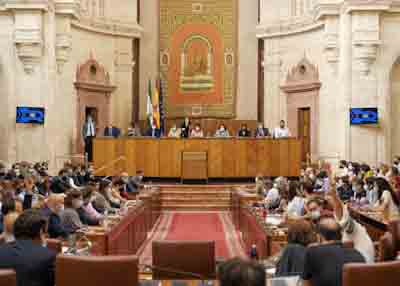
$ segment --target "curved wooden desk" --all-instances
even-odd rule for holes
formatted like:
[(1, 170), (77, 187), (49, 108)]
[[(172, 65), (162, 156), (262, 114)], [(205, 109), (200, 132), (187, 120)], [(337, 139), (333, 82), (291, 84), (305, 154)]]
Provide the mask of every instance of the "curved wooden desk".
[[(275, 177), (280, 176), (299, 176), (301, 165), (301, 140), (291, 138), (275, 140), (271, 139), (239, 138), (232, 138), (176, 139), (164, 138), (160, 139), (146, 138), (122, 138), (118, 139), (108, 138), (95, 138), (94, 143), (94, 167), (97, 169), (108, 166), (96, 175), (105, 176), (112, 176), (126, 170), (130, 175), (134, 175), (137, 170), (143, 170), (146, 177), (163, 178), (181, 178), (183, 166), (182, 160), (184, 152), (203, 152), (207, 154), (206, 170), (208, 178), (247, 178), (254, 177), (258, 174)], [(114, 161), (122, 156), (126, 159), (113, 164)]]

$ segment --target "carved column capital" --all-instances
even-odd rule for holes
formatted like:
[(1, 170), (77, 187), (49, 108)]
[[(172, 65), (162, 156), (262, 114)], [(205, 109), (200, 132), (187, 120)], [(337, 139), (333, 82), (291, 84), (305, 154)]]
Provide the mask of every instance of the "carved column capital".
[[(31, 14), (30, 17), (26, 17), (15, 15), (16, 19), (14, 34), (14, 42), (16, 49), (17, 54), (23, 65), (24, 69), (27, 73), (32, 73), (35, 67), (40, 61), (42, 57), (43, 42), (42, 38), (41, 15), (33, 18)], [(29, 28), (21, 22), (23, 22), (29, 19), (31, 20), (38, 25), (33, 25)]]
[(69, 16), (73, 18), (74, 19), (80, 19), (81, 14), (80, 9), (81, 11), (80, 1), (78, 0), (56, 0), (54, 1), (55, 9), (55, 13), (57, 14)]
[(353, 37), (353, 55), (356, 66), (359, 71), (362, 75), (367, 75), (370, 71), (371, 66), (375, 61), (377, 57), (379, 46), (381, 45), (380, 36), (380, 19), (379, 12), (375, 11), (367, 12), (362, 11), (358, 12), (352, 12), (353, 30), (352, 29)]

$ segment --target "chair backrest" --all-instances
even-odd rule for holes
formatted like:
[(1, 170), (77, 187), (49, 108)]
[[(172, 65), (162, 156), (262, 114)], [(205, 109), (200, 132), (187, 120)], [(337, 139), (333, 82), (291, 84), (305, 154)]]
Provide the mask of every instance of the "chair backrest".
[(62, 255), (57, 257), (56, 264), (56, 286), (100, 286), (121, 285), (138, 286), (138, 260), (136, 256), (64, 256)]
[[(154, 241), (152, 245), (153, 277), (153, 279), (159, 280), (170, 279), (214, 279), (216, 276), (215, 251), (215, 241)], [(188, 273), (197, 274), (197, 275), (191, 275)]]
[(388, 232), (387, 232), (380, 238), (379, 242), (378, 261), (382, 262), (387, 261), (391, 261), (395, 259), (397, 255), (396, 248), (395, 250), (395, 245), (392, 233)]
[(389, 225), (389, 230), (393, 237), (395, 250), (396, 252), (400, 251), (400, 220), (394, 220), (396, 221), (391, 221)]
[(0, 285), (3, 286), (16, 286), (16, 274), (14, 270), (0, 270)]
[(391, 286), (397, 284), (400, 280), (399, 276), (400, 270), (400, 261), (396, 261), (394, 262), (384, 262), (372, 264), (346, 264), (343, 269), (343, 286), (377, 286), (375, 285), (384, 286)]
[(46, 239), (47, 247), (48, 248), (54, 251), (59, 254), (60, 253), (62, 252), (62, 241), (57, 239)]

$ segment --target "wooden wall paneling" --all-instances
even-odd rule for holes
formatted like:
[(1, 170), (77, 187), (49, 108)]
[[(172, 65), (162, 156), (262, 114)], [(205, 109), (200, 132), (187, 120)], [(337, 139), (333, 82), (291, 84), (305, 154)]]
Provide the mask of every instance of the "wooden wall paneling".
[(289, 160), (290, 164), (289, 169), (289, 175), (293, 177), (300, 176), (302, 157), (302, 150), (301, 141), (294, 139), (290, 139), (289, 142)]
[(125, 171), (131, 176), (135, 176), (136, 174), (137, 168), (136, 163), (137, 165), (136, 152), (136, 144), (137, 140), (130, 139), (126, 139), (125, 141), (124, 139), (124, 144), (126, 163), (126, 169)]
[(237, 139), (236, 142), (235, 146), (235, 150), (233, 154), (230, 156), (234, 156), (236, 157), (235, 164), (235, 177), (246, 177), (248, 176), (247, 167), (248, 162), (247, 149), (248, 148), (247, 143), (248, 143), (246, 139)]
[(120, 175), (121, 173), (126, 171), (127, 162), (125, 156), (125, 140), (123, 139), (117, 139), (116, 138), (114, 147), (115, 149), (115, 156), (114, 160), (117, 160), (114, 162), (116, 163), (111, 166), (113, 174), (116, 176)]
[(246, 140), (247, 148), (247, 177), (255, 177), (257, 174), (257, 148), (256, 139), (248, 139)]
[(266, 139), (258, 139), (256, 140), (257, 152), (257, 173), (261, 174), (263, 176), (271, 176), (272, 172), (272, 163), (271, 144), (272, 140)]
[(270, 149), (271, 153), (270, 157), (271, 161), (271, 167), (270, 172), (271, 170), (270, 176), (275, 177), (277, 177), (281, 175), (280, 172), (280, 144), (281, 140), (272, 140), (270, 141), (271, 147)]
[(145, 149), (146, 151), (146, 141), (148, 140), (142, 139), (135, 139), (136, 143), (136, 148), (135, 152), (136, 156), (136, 170), (145, 172), (144, 176), (148, 176), (145, 169), (146, 154)]
[(208, 162), (208, 174), (209, 178), (222, 178), (224, 177), (223, 170), (224, 165), (223, 164), (223, 140), (217, 139), (210, 139), (209, 141)]
[(183, 140), (179, 139), (161, 139), (160, 142), (159, 152), (160, 164), (160, 176), (167, 178), (179, 178), (182, 173), (182, 152), (184, 148), (184, 144)]
[(149, 139), (145, 140), (144, 139), (145, 145), (145, 176), (150, 177), (159, 177), (160, 175), (159, 169), (160, 163), (159, 165), (160, 160), (159, 155), (160, 140), (156, 140)]
[(290, 164), (289, 159), (290, 161), (289, 150), (289, 139), (281, 139), (283, 140), (279, 140), (280, 145), (279, 143), (280, 162), (280, 167), (279, 176), (289, 176), (289, 168)]
[[(99, 138), (99, 139), (94, 140), (93, 145), (93, 156), (94, 162), (93, 162), (95, 171), (96, 170), (98, 170), (107, 164), (107, 163), (110, 159), (109, 158), (110, 153), (108, 149), (112, 149), (112, 144), (106, 139)], [(103, 177), (107, 172), (106, 168), (102, 171), (98, 171), (100, 172), (96, 174)]]
[(192, 152), (207, 151), (208, 153), (209, 147), (209, 140), (205, 139), (185, 139), (184, 142), (184, 147), (185, 151), (194, 151)]
[(223, 142), (223, 177), (226, 178), (230, 178), (235, 177), (236, 173), (235, 171), (236, 167), (236, 157), (235, 153), (236, 149), (235, 145), (237, 140), (233, 139), (221, 139)]

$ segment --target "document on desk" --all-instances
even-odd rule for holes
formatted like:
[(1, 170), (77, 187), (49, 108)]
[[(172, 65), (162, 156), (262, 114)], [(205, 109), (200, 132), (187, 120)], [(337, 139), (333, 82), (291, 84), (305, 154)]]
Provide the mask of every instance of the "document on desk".
[(280, 277), (268, 279), (267, 284), (269, 286), (302, 286), (303, 284), (303, 282), (300, 276), (294, 276), (292, 277)]

